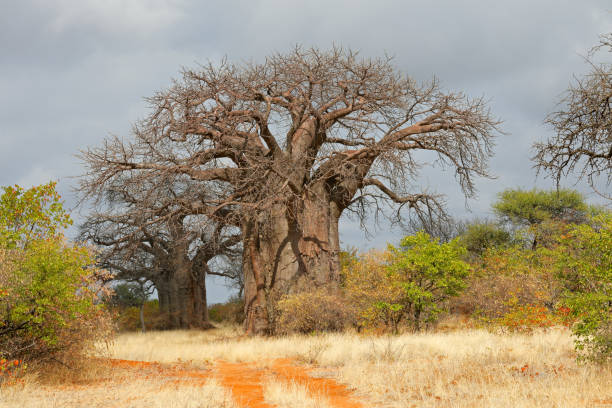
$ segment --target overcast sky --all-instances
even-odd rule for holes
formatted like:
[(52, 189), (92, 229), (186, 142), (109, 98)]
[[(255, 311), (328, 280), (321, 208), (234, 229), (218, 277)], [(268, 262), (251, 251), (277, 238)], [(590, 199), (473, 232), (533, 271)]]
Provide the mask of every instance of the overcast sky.
[[(452, 174), (427, 170), (422, 178), (431, 190), (447, 194), (450, 212), (459, 217), (490, 216), (490, 205), (497, 193), (506, 188), (553, 188), (549, 179), (537, 178), (530, 161), (532, 143), (552, 133), (542, 122), (572, 78), (588, 70), (582, 56), (597, 42), (599, 34), (612, 31), (612, 4), (608, 1), (538, 1), (534, 0), (490, 1), (383, 1), (310, 1), (80, 0), (0, 1), (0, 185), (17, 184), (28, 187), (56, 179), (69, 207), (75, 204), (71, 190), (83, 170), (75, 154), (88, 146), (99, 145), (108, 134), (128, 135), (131, 124), (147, 113), (143, 98), (168, 85), (182, 67), (191, 67), (199, 62), (216, 61), (225, 56), (232, 61), (259, 60), (272, 52), (288, 50), (296, 44), (326, 48), (336, 44), (358, 50), (364, 56), (394, 55), (397, 68), (420, 81), (438, 77), (445, 88), (488, 98), (493, 114), (504, 121), (505, 136), (499, 137), (491, 168), (496, 180), (478, 180), (479, 198), (468, 201), (469, 213)], [(402, 232), (386, 227), (374, 229), (368, 241), (356, 223), (344, 220), (341, 224), (341, 243), (365, 248), (380, 247), (399, 238)], [(224, 299), (228, 293), (219, 282), (212, 282), (210, 298), (213, 302)], [(598, 201), (584, 185), (565, 184), (586, 193), (590, 202)]]

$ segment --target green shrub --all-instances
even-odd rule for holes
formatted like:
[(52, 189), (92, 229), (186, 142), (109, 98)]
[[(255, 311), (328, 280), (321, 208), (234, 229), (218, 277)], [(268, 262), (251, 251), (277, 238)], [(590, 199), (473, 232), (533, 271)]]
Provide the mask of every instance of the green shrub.
[(2, 187), (3, 193), (0, 197), (0, 245), (5, 248), (26, 248), (31, 241), (60, 236), (62, 229), (72, 224), (72, 220), (64, 209), (61, 201), (61, 197), (55, 190), (56, 183), (52, 182), (47, 184), (33, 187), (27, 190), (17, 186)]
[(488, 249), (495, 248), (507, 247), (511, 245), (513, 238), (511, 234), (499, 226), (491, 222), (474, 222), (466, 226), (466, 230), (459, 238), (461, 242), (466, 248), (471, 257), (478, 257), (483, 255)]
[(103, 289), (99, 284), (97, 271), (88, 268), (93, 262), (92, 254), (85, 248), (70, 246), (56, 239), (32, 241), (26, 250), (2, 250), (0, 262), (0, 357), (10, 359), (23, 359), (31, 361), (56, 360), (68, 360), (92, 347), (95, 341), (103, 340), (109, 334), (110, 326), (107, 316), (101, 305), (97, 303), (99, 294)]
[(559, 245), (550, 252), (554, 259), (555, 270), (564, 287), (564, 303), (569, 309), (572, 316), (577, 320), (572, 329), (576, 339), (576, 346), (581, 358), (601, 362), (612, 362), (612, 215), (610, 213), (600, 215), (592, 219), (591, 223), (573, 226), (568, 232), (559, 238)]
[(349, 320), (360, 329), (373, 330), (385, 329), (397, 333), (402, 325), (407, 325), (414, 330), (420, 330), (426, 324), (432, 325), (447, 307), (449, 299), (459, 294), (465, 287), (471, 266), (462, 260), (466, 253), (466, 249), (458, 239), (443, 243), (423, 232), (402, 239), (399, 249), (390, 244), (386, 252), (372, 252), (359, 256), (354, 256), (344, 264), (342, 272), (344, 294)]
[(63, 208), (53, 183), (25, 191), (17, 186), (4, 189), (4, 193), (0, 198), (0, 359), (15, 359), (38, 363), (48, 361), (54, 361), (69, 365), (92, 349), (95, 342), (102, 341), (110, 334), (110, 321), (100, 301), (105, 291), (102, 283), (108, 277), (104, 272), (89, 267), (94, 263), (92, 251), (87, 248), (69, 244), (61, 234), (61, 228), (69, 224), (71, 220)]
[(420, 232), (415, 235), (406, 237), (401, 241), (399, 249), (389, 245), (390, 258), (387, 269), (395, 287), (401, 288), (401, 296), (398, 302), (382, 306), (392, 311), (396, 309), (401, 311), (411, 327), (416, 330), (421, 330), (423, 323), (434, 323), (438, 318), (439, 314), (443, 312), (445, 303), (451, 298), (458, 295), (466, 286), (466, 280), (470, 272), (470, 266), (462, 260), (467, 251), (457, 238), (447, 243), (441, 243), (424, 232)]

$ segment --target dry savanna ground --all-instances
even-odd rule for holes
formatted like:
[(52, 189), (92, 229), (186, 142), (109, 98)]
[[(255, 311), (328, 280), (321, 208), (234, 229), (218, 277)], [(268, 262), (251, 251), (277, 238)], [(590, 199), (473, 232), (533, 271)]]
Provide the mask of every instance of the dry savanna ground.
[(100, 346), (100, 355), (82, 377), (63, 382), (51, 381), (43, 375), (26, 377), (21, 384), (0, 386), (0, 407), (64, 408), (77, 407), (166, 407), (170, 408), (237, 407), (348, 408), (375, 407), (612, 407), (612, 369), (576, 363), (571, 336), (566, 329), (556, 328), (530, 334), (495, 334), (484, 330), (468, 329), (387, 337), (346, 333), (274, 338), (247, 338), (236, 328), (225, 327), (208, 331), (180, 331), (122, 334), (112, 344)]

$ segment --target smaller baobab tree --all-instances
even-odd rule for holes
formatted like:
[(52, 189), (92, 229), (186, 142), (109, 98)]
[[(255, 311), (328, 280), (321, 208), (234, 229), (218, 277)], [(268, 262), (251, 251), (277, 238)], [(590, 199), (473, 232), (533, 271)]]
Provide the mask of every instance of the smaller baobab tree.
[[(81, 228), (81, 238), (102, 248), (98, 258), (100, 265), (114, 272), (117, 280), (137, 282), (150, 280), (156, 288), (161, 311), (167, 317), (169, 326), (175, 328), (207, 328), (211, 326), (208, 313), (206, 290), (206, 275), (235, 276), (235, 270), (230, 274), (224, 270), (211, 270), (208, 263), (216, 257), (236, 257), (239, 253), (240, 234), (225, 225), (214, 223), (203, 215), (188, 214), (181, 204), (181, 200), (192, 203), (197, 199), (190, 196), (188, 183), (171, 180), (149, 179), (145, 181), (134, 179), (122, 178), (106, 191), (102, 200), (106, 205), (103, 211), (99, 208), (91, 213)], [(147, 189), (151, 184), (161, 183), (165, 188)]]
[(550, 175), (558, 185), (561, 179), (571, 173), (577, 175), (579, 179), (585, 179), (594, 191), (605, 198), (612, 200), (612, 192), (606, 190), (612, 182), (612, 62), (596, 63), (593, 59), (596, 52), (603, 50), (612, 51), (612, 32), (601, 37), (599, 45), (593, 48), (586, 59), (591, 68), (590, 72), (580, 78), (575, 79), (559, 102), (559, 110), (548, 115), (546, 123), (554, 129), (555, 135), (543, 142), (539, 142), (534, 145), (536, 153), (533, 159), (538, 170)]

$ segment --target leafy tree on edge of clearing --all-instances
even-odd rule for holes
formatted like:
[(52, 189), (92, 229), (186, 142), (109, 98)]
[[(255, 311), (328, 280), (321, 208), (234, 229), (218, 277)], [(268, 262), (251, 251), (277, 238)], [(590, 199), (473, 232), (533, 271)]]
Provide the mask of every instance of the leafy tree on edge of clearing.
[(456, 238), (447, 243), (439, 243), (438, 239), (430, 237), (426, 232), (418, 232), (417, 234), (403, 238), (398, 249), (390, 244), (388, 248), (390, 253), (388, 271), (394, 285), (402, 289), (401, 296), (399, 302), (392, 304), (381, 303), (378, 307), (402, 310), (415, 330), (420, 330), (422, 322), (434, 322), (443, 310), (442, 303), (451, 297), (456, 296), (466, 287), (466, 280), (471, 270), (470, 266), (462, 260), (467, 251)]
[(556, 261), (556, 271), (565, 286), (564, 301), (570, 311), (572, 316), (578, 319), (572, 328), (573, 332), (576, 337), (576, 347), (580, 354), (580, 358), (600, 362), (612, 361), (612, 214), (608, 213), (595, 217), (592, 224), (573, 225), (567, 233), (559, 238), (559, 245), (551, 251)]
[(95, 261), (89, 248), (68, 244), (61, 233), (61, 229), (72, 222), (55, 190), (55, 182), (25, 190), (18, 186), (4, 188), (4, 193), (0, 198), (0, 358), (41, 362), (51, 360), (65, 364), (75, 361), (77, 355), (111, 332), (104, 311), (97, 301), (104, 289), (101, 283), (105, 279), (104, 272), (88, 268)]

